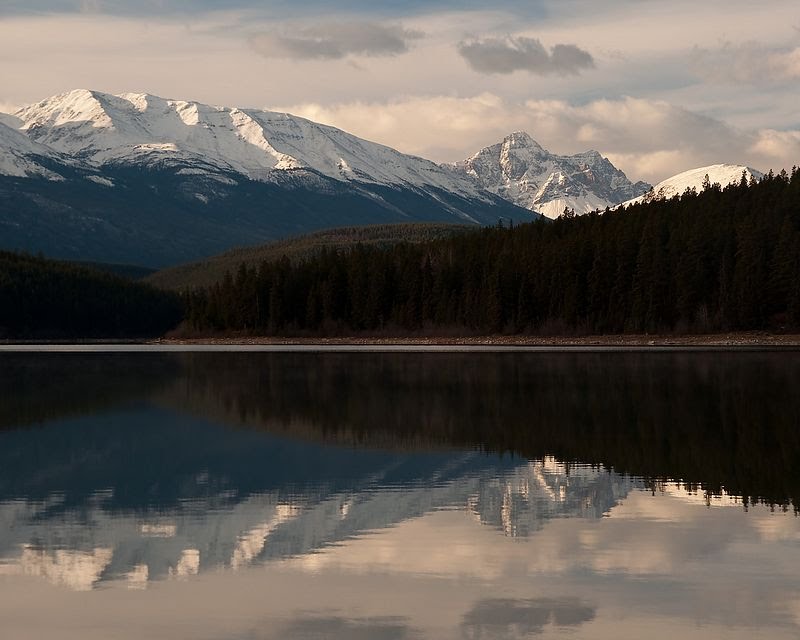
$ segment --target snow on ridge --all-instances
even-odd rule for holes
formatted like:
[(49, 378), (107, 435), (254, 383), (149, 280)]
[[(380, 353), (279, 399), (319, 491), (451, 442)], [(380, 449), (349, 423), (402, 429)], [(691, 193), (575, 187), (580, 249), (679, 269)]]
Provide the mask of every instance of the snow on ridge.
[(55, 96), (21, 109), (15, 115), (22, 121), (22, 128), (30, 138), (57, 151), (99, 166), (108, 163), (162, 161), (185, 167), (199, 164), (226, 172), (236, 172), (255, 180), (268, 180), (272, 171), (307, 169), (340, 181), (354, 181), (428, 189), (432, 187), (487, 201), (488, 196), (471, 180), (425, 159), (403, 154), (386, 146), (364, 140), (338, 129), (285, 113), (204, 105), (200, 103), (166, 99), (148, 94), (126, 93), (117, 96), (89, 90), (76, 90)]
[(107, 178), (100, 176), (95, 175), (91, 175), (86, 177), (86, 179), (97, 184), (104, 186), (113, 188), (115, 186), (114, 182)]
[(16, 177), (27, 177), (38, 176), (53, 181), (64, 181), (63, 176), (43, 166), (41, 160), (52, 155), (48, 149), (31, 141), (25, 134), (0, 121), (0, 175)]
[(666, 179), (653, 187), (648, 193), (623, 203), (618, 207), (623, 207), (644, 202), (650, 202), (656, 200), (663, 200), (682, 195), (688, 189), (702, 190), (707, 177), (710, 184), (718, 184), (723, 188), (731, 184), (739, 182), (744, 174), (747, 180), (753, 179), (759, 180), (764, 176), (761, 172), (743, 165), (723, 164), (717, 164), (688, 170)]
[(481, 150), (466, 160), (451, 166), (454, 170), (469, 176), (484, 188), (524, 208), (542, 213), (549, 218), (558, 217), (568, 208), (582, 214), (615, 205), (621, 201), (643, 193), (651, 186), (644, 183), (633, 183), (597, 151), (592, 150), (569, 156), (561, 156), (547, 151), (526, 132), (520, 131), (510, 134), (498, 143)]
[(21, 108), (14, 115), (23, 121), (23, 130), (37, 129), (41, 127), (57, 127), (78, 122), (91, 122), (93, 127), (112, 127), (113, 123), (105, 103), (110, 96), (84, 89), (77, 89), (48, 98), (38, 103)]

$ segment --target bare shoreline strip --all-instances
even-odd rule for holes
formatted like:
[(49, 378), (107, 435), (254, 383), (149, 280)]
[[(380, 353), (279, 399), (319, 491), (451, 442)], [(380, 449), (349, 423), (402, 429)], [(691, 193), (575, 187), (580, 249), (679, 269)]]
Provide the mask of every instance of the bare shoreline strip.
[(39, 353), (143, 353), (198, 352), (330, 352), (342, 353), (373, 352), (495, 352), (572, 353), (657, 352), (709, 352), (800, 351), (800, 335), (789, 335), (754, 333), (733, 334), (666, 336), (633, 336), (545, 337), (521, 336), (384, 338), (368, 337), (351, 337), (318, 339), (260, 338), (250, 337), (195, 339), (163, 339), (143, 342), (121, 341), (90, 341), (69, 343), (39, 342), (0, 343), (0, 352)]

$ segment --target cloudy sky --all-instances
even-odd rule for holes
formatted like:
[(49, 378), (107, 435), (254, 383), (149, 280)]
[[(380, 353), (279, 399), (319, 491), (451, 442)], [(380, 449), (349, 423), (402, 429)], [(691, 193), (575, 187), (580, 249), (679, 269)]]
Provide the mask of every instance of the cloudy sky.
[(490, 3), (473, 0), (295, 0), (0, 0), (0, 112), (78, 87), (116, 93), (132, 91), (223, 105), (280, 109), (335, 125), (364, 137), (439, 161), (458, 161), (515, 130), (525, 130), (550, 150), (566, 154), (596, 148), (635, 179), (656, 181), (687, 168), (719, 162), (743, 163), (765, 171), (800, 164), (800, 9), (797, 0), (706, 0), (496, 0)]

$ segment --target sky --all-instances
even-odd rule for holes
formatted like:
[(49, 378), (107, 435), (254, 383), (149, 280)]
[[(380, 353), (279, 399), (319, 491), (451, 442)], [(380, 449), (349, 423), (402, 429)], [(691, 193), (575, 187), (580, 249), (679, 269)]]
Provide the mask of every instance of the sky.
[(0, 110), (5, 112), (65, 91), (84, 88), (112, 93), (141, 92), (220, 105), (283, 110), (336, 126), (362, 137), (440, 162), (460, 161), (514, 131), (525, 130), (550, 151), (567, 154), (595, 148), (633, 178), (655, 182), (686, 169), (717, 163), (746, 164), (763, 171), (800, 165), (800, 5), (796, 0), (706, 0), (496, 0), (490, 3), (473, 0), (347, 0), (336, 2), (317, 0), (0, 0)]

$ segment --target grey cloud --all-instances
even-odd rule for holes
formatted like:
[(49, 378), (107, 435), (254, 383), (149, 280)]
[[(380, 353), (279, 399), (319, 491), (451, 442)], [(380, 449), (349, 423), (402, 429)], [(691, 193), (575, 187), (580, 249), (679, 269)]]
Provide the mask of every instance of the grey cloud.
[[(371, 0), (340, 0), (335, 3), (335, 9), (343, 14), (350, 14), (357, 12), (374, 16), (401, 16), (453, 10), (485, 10), (485, 0), (405, 0), (401, 2), (382, 3)], [(195, 16), (200, 12), (219, 11), (221, 3), (217, 0), (101, 0), (102, 11), (113, 15), (134, 15), (153, 16), (175, 14), (190, 14)], [(316, 14), (322, 9), (329, 13), (333, 3), (328, 0), (304, 0), (300, 2), (293, 0), (226, 0), (223, 7), (227, 10), (238, 9), (263, 11), (275, 16), (307, 16)], [(94, 4), (94, 0), (1, 0), (0, 5), (0, 14), (77, 13)], [(521, 16), (540, 18), (551, 14), (553, 10), (549, 5), (550, 0), (496, 0), (494, 7)]]
[(557, 44), (549, 51), (538, 39), (523, 37), (508, 37), (504, 38), (488, 38), (461, 42), (458, 46), (459, 53), (475, 71), (488, 74), (507, 74), (520, 70), (541, 75), (575, 75), (586, 69), (594, 68), (594, 59), (590, 53), (573, 44)]
[(371, 22), (353, 22), (349, 23), (334, 23), (301, 28), (291, 32), (271, 32), (254, 35), (250, 39), (250, 44), (255, 51), (268, 58), (287, 58), (304, 60), (317, 59), (341, 59), (351, 55), (372, 57), (385, 56), (395, 56), (408, 52), (411, 42), (424, 36), (421, 32), (407, 29), (399, 25), (387, 25)]
[(495, 637), (508, 638), (521, 638), (534, 634), (540, 634), (550, 625), (558, 627), (576, 627), (591, 621), (596, 617), (596, 609), (576, 599), (542, 599), (529, 600), (489, 599), (480, 601), (463, 617), (462, 626), (467, 638)]
[(800, 47), (790, 48), (775, 48), (766, 46), (756, 42), (737, 43), (726, 43), (715, 49), (696, 47), (691, 54), (692, 68), (696, 74), (707, 81), (727, 83), (762, 85), (783, 83), (800, 79)]

